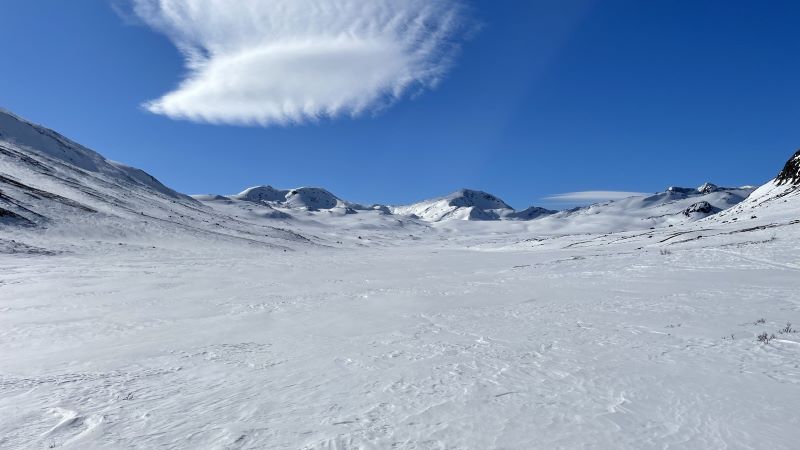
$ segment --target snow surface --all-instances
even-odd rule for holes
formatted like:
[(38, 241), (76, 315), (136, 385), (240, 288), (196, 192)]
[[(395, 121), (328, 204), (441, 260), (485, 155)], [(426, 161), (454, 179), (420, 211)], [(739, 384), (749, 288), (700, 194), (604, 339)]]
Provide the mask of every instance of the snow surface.
[[(796, 448), (800, 437), (800, 333), (800, 195), (798, 187), (771, 181), (750, 194), (750, 189), (674, 189), (653, 196), (627, 199), (529, 220), (423, 220), (380, 206), (360, 208), (338, 199), (334, 206), (322, 191), (300, 191), (297, 203), (253, 191), (237, 196), (174, 197), (138, 174), (76, 149), (75, 161), (92, 160), (102, 171), (85, 169), (43, 150), (6, 138), (8, 130), (0, 127), (0, 207), (22, 218), (0, 215), (0, 448), (443, 449), (615, 448)], [(512, 211), (489, 200), (457, 208)], [(685, 211), (702, 202), (722, 211), (715, 214)]]

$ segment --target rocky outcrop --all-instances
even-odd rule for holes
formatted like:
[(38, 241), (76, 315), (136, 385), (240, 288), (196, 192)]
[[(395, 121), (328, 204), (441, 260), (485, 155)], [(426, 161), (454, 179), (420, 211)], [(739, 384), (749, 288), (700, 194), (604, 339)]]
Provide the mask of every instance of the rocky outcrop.
[(784, 168), (775, 180), (778, 185), (793, 185), (797, 186), (800, 185), (800, 149), (794, 155), (786, 164)]

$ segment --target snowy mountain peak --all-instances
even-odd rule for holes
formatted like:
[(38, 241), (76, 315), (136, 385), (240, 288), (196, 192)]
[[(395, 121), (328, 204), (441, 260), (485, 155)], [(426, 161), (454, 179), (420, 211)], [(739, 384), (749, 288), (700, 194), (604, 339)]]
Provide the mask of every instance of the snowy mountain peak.
[(344, 206), (340, 199), (325, 189), (309, 187), (303, 187), (289, 191), (285, 198), (287, 206), (291, 208), (302, 208), (310, 210), (331, 209), (335, 208), (341, 204)]
[(239, 194), (231, 197), (239, 200), (243, 200), (253, 202), (281, 202), (285, 201), (288, 190), (282, 190), (276, 189), (268, 185), (266, 186), (259, 186), (248, 188)]
[(695, 217), (704, 217), (721, 211), (721, 209), (714, 206), (706, 201), (701, 201), (691, 205), (682, 212), (686, 217), (694, 218)]
[(467, 189), (461, 189), (445, 197), (450, 200), (449, 205), (457, 207), (474, 207), (485, 210), (502, 209), (513, 209), (502, 200), (495, 196), (482, 191)]
[(734, 187), (721, 187), (712, 183), (707, 182), (696, 188), (672, 186), (666, 189), (666, 194), (671, 195), (677, 195), (682, 197), (687, 196), (694, 196), (705, 195), (720, 192), (732, 192), (746, 190), (752, 190), (752, 186)]
[(467, 189), (461, 189), (446, 196), (416, 203), (410, 205), (395, 207), (392, 212), (399, 215), (414, 216), (422, 220), (433, 222), (449, 220), (474, 220), (483, 221), (500, 219), (501, 215), (512, 213), (514, 209), (497, 197), (482, 191)]
[(292, 189), (277, 189), (268, 185), (250, 187), (239, 194), (227, 197), (228, 199), (258, 203), (263, 203), (273, 207), (282, 208), (299, 209), (311, 211), (327, 210), (350, 207), (361, 209), (360, 206), (343, 201), (326, 189), (313, 187), (303, 187)]
[(674, 186), (670, 186), (664, 191), (668, 194), (674, 194), (687, 195), (696, 194), (698, 191), (694, 188), (690, 188)]
[(392, 213), (400, 215), (413, 216), (425, 221), (436, 222), (451, 220), (487, 221), (494, 220), (533, 220), (556, 212), (536, 207), (532, 207), (522, 211), (516, 211), (501, 199), (491, 194), (482, 191), (469, 189), (461, 189), (446, 196), (403, 206), (393, 208)]
[(786, 164), (784, 168), (776, 179), (778, 185), (790, 184), (793, 185), (800, 185), (800, 150), (798, 150), (790, 160)]
[(718, 186), (714, 184), (706, 182), (706, 183), (697, 188), (698, 193), (705, 194), (715, 192), (719, 190)]

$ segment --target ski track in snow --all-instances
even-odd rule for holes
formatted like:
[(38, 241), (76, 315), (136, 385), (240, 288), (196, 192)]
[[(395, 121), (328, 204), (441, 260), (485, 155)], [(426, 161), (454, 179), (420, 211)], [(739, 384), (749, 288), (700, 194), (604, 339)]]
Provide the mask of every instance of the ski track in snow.
[(562, 249), (570, 240), (544, 248), (466, 249), (453, 243), (357, 249), (309, 249), (291, 253), (244, 251), (223, 246), (180, 250), (99, 248), (82, 253), (22, 257), (0, 254), (0, 448), (294, 448), (317, 449), (394, 448), (797, 448), (800, 426), (796, 409), (800, 396), (800, 334), (785, 334), (765, 346), (754, 339), (759, 332), (777, 332), (787, 321), (800, 324), (795, 250), (780, 240), (739, 246), (681, 247), (668, 255), (625, 248), (594, 247)]

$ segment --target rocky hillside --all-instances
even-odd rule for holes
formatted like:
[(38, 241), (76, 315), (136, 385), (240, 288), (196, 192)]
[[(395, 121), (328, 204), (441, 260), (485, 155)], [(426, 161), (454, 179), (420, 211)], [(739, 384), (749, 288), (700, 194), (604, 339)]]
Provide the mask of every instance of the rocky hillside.
[(795, 186), (800, 185), (800, 150), (798, 150), (790, 160), (786, 164), (784, 168), (776, 179), (776, 184), (781, 185), (790, 184)]

